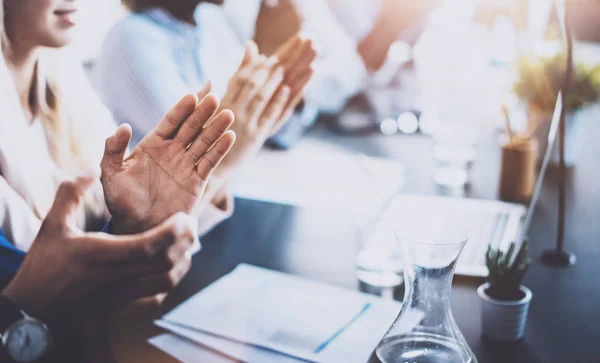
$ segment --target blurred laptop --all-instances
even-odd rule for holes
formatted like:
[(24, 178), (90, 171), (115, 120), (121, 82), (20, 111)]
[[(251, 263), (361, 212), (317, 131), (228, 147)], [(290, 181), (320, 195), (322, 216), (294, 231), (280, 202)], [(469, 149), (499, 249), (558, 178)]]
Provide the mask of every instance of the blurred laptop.
[[(446, 228), (459, 224), (470, 230), (470, 236), (457, 263), (456, 274), (467, 276), (487, 276), (488, 272), (485, 262), (485, 255), (488, 247), (507, 249), (512, 241), (520, 245), (524, 241), (533, 217), (534, 210), (539, 198), (548, 166), (552, 155), (560, 121), (562, 109), (561, 93), (559, 92), (548, 133), (548, 142), (539, 166), (538, 175), (532, 198), (528, 206), (498, 201), (418, 195), (400, 195), (391, 200), (384, 211), (370, 239), (393, 238), (391, 227), (397, 230), (404, 222), (409, 229), (417, 224), (419, 228), (437, 229), (441, 232)], [(560, 29), (560, 35), (564, 40), (567, 36), (564, 21), (564, 7), (555, 5), (554, 10)], [(548, 12), (545, 19), (528, 18), (529, 28), (544, 29), (540, 24), (548, 21)]]
[(522, 205), (498, 201), (409, 194), (400, 195), (392, 199), (386, 207), (369, 239), (375, 243), (381, 243), (381, 239), (389, 239), (391, 244), (396, 243), (392, 232), (417, 226), (419, 228), (438, 229), (442, 235), (445, 228), (454, 227), (458, 224), (470, 230), (470, 236), (460, 257), (456, 269), (456, 274), (470, 276), (487, 276), (488, 271), (485, 262), (485, 256), (488, 246), (495, 248), (506, 249), (513, 241), (519, 244), (523, 242), (532, 219), (535, 207), (538, 201), (555, 142), (562, 109), (561, 95), (559, 94), (554, 111), (548, 136), (548, 145), (544, 153), (539, 169), (536, 183), (530, 203), (527, 208)]

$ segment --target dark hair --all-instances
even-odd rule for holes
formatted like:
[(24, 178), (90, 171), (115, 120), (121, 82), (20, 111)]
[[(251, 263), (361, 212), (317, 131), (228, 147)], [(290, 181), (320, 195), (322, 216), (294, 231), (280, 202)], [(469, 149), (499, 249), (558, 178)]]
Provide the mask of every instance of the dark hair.
[(148, 9), (152, 7), (161, 5), (161, 1), (159, 0), (122, 0), (122, 4), (129, 10), (135, 12), (141, 12)]

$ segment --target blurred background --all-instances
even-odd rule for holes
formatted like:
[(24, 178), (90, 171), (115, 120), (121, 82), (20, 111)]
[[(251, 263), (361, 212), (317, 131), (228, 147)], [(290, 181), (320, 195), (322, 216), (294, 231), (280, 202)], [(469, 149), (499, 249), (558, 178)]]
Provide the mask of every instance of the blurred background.
[[(490, 173), (497, 178), (499, 170), (487, 170), (485, 162), (496, 158), (497, 142), (487, 143), (506, 127), (502, 105), (509, 109), (511, 127), (518, 132), (526, 132), (531, 126), (532, 93), (536, 93), (536, 77), (545, 73), (553, 57), (564, 57), (565, 45), (561, 35), (562, 2), (543, 0), (446, 0), (404, 3), (390, 0), (348, 2), (336, 0), (328, 0), (328, 6), (345, 32), (354, 42), (367, 72), (356, 91), (348, 94), (341, 107), (320, 109), (317, 117), (309, 117), (298, 131), (291, 131), (251, 163), (237, 180), (244, 181), (234, 187), (237, 196), (294, 204), (343, 205), (349, 192), (366, 203), (379, 204), (400, 190), (413, 174), (421, 181), (426, 173), (432, 184), (421, 188), (423, 192), (463, 195), (493, 199), (496, 188), (486, 188), (494, 192), (480, 191), (469, 181), (484, 173)], [(80, 38), (73, 46), (91, 73), (103, 38), (114, 23), (126, 14), (119, 0), (82, 3)], [(600, 2), (593, 0), (572, 0), (571, 22), (576, 43), (575, 61), (590, 67), (587, 77), (593, 88), (598, 75), (592, 67), (600, 62), (600, 50), (595, 42), (600, 41)], [(252, 14), (254, 2), (226, 1), (224, 7), (233, 24), (253, 24), (239, 20), (240, 14)], [(295, 1), (305, 18), (318, 18), (319, 7), (310, 8), (309, 2)], [(314, 91), (311, 98), (326, 99), (337, 92), (328, 88)], [(578, 139), (570, 143), (579, 150), (585, 124), (572, 133)], [(598, 95), (594, 94), (583, 95), (586, 105), (593, 105)], [(239, 34), (255, 32), (251, 25), (237, 29)], [(311, 176), (320, 174), (324, 176), (316, 186)], [(431, 160), (431, 165), (424, 165), (423, 160)], [(548, 130), (541, 126), (540, 136)], [(580, 107), (588, 113), (591, 107)], [(311, 29), (302, 29), (310, 36)]]

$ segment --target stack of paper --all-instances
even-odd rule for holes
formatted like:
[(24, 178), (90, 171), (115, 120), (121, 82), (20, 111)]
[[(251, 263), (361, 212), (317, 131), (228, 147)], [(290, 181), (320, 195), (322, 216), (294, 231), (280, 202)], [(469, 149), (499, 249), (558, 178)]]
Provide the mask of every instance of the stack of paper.
[(232, 272), (200, 292), (155, 323), (175, 334), (156, 337), (149, 342), (184, 362), (204, 362), (208, 359), (196, 358), (211, 353), (207, 348), (246, 363), (291, 362), (366, 362), (376, 346), (399, 312), (401, 304), (374, 296), (309, 281), (296, 277), (247, 265), (240, 265)]

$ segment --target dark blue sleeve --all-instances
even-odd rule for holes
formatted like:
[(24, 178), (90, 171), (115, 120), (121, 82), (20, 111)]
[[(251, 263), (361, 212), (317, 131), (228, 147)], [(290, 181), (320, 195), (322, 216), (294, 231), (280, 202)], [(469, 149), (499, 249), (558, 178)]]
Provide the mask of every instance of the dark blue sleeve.
[(103, 228), (101, 232), (105, 233), (109, 233), (111, 220), (109, 220)]
[(20, 267), (25, 257), (25, 252), (18, 249), (9, 242), (0, 228), (0, 290), (2, 290), (10, 281), (14, 276)]

